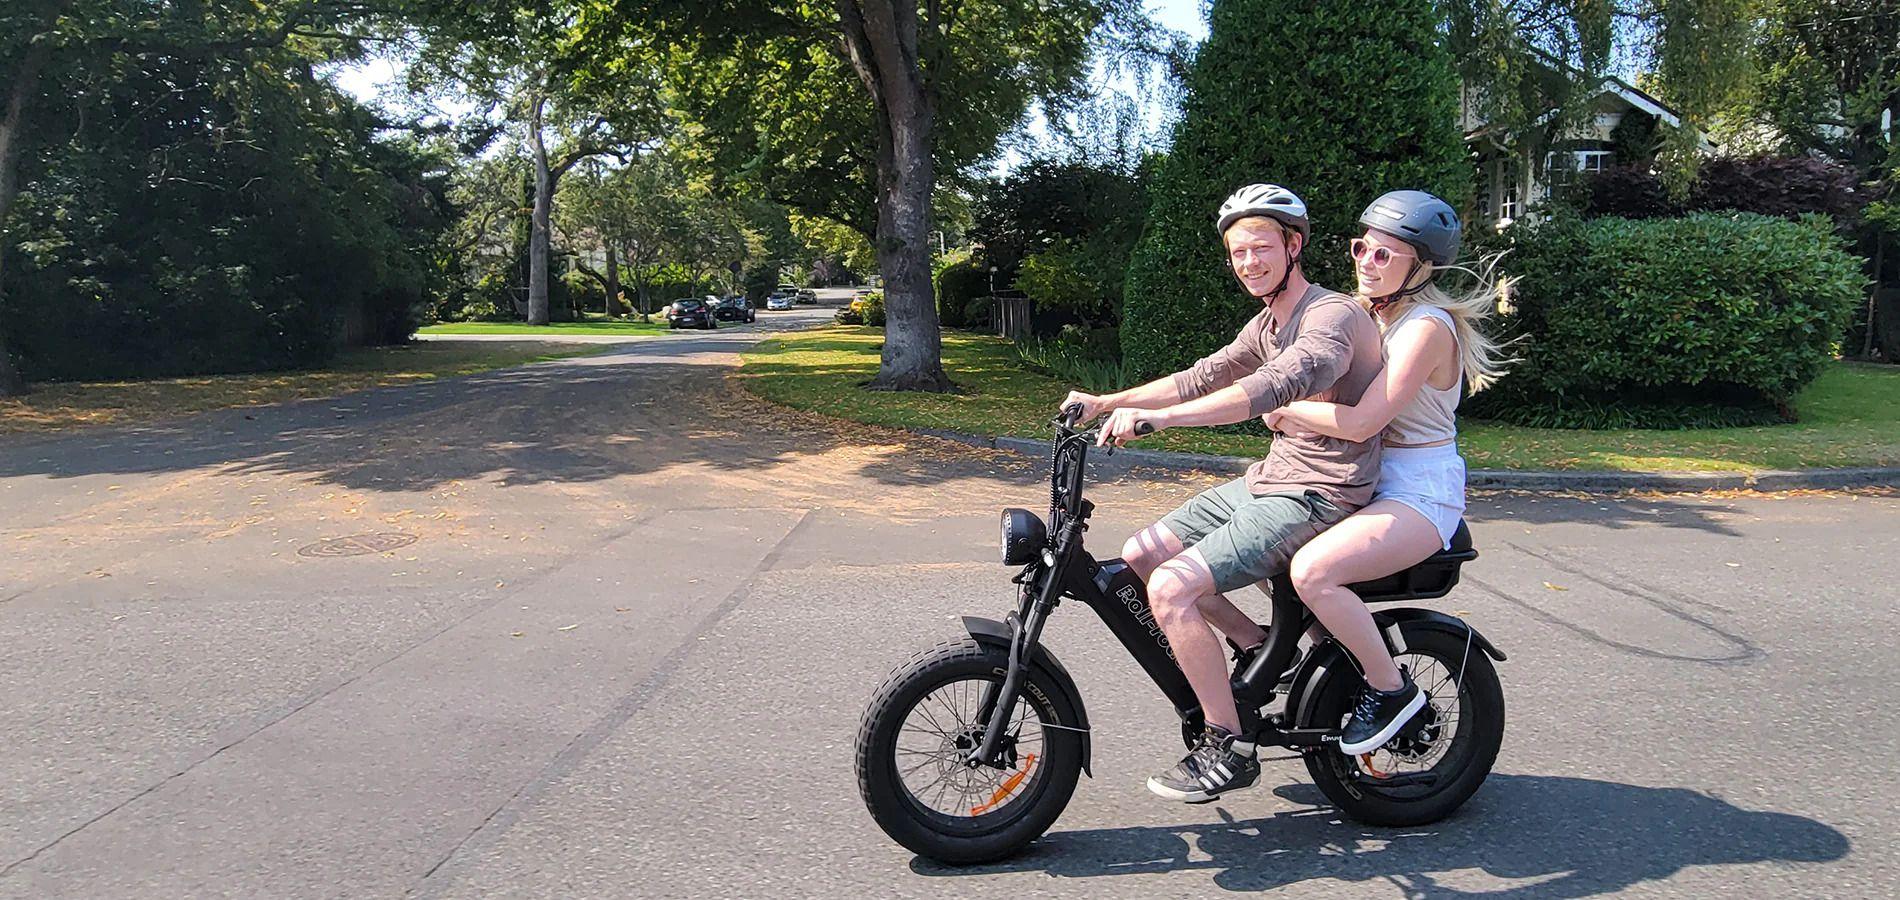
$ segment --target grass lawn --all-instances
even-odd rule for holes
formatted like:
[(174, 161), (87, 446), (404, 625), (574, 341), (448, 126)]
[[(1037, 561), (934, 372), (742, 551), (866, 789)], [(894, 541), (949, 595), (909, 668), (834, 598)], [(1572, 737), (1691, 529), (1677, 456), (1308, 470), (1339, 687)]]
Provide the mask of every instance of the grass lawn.
[(520, 342), (428, 342), (399, 347), (344, 351), (330, 367), (319, 370), (171, 378), (124, 382), (40, 383), (26, 397), (0, 399), (0, 434), (49, 433), (81, 426), (119, 424), (165, 419), (207, 410), (331, 396), (352, 391), (467, 374), (543, 360), (593, 354), (608, 349), (602, 346), (560, 345), (525, 340)]
[[(1716, 471), (1900, 464), (1900, 367), (1841, 362), (1830, 366), (1797, 400), (1799, 424), (1735, 429), (1579, 431), (1517, 427), (1473, 420), (1462, 421), (1461, 447), (1473, 468)], [(878, 425), (940, 428), (980, 434), (1045, 437), (1047, 421), (1069, 386), (1021, 365), (1008, 342), (989, 336), (947, 331), (944, 336), (945, 367), (964, 392), (956, 395), (868, 393), (856, 387), (875, 373), (882, 333), (877, 329), (834, 327), (769, 339), (747, 353), (739, 376), (750, 392), (790, 407)], [(1241, 456), (1263, 456), (1270, 441), (1263, 437), (1195, 429), (1170, 430), (1136, 443), (1136, 447)]]
[(545, 334), (570, 335), (641, 336), (667, 333), (669, 329), (665, 320), (656, 316), (653, 322), (643, 323), (636, 320), (612, 319), (598, 315), (592, 315), (581, 321), (568, 323), (554, 323), (544, 326), (530, 326), (520, 322), (471, 322), (449, 323), (424, 327), (418, 331), (424, 334), (484, 334), (533, 336)]

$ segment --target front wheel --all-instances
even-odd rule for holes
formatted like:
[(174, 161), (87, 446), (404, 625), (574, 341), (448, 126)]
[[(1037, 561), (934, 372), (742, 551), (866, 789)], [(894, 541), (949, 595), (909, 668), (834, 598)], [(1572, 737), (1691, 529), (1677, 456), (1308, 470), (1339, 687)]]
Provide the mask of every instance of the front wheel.
[[(1404, 827), (1432, 823), (1449, 815), (1473, 795), (1488, 775), (1500, 748), (1504, 726), (1504, 696), (1494, 665), (1483, 649), (1465, 637), (1441, 630), (1405, 630), (1406, 651), (1394, 658), (1430, 696), (1411, 729), (1372, 753), (1349, 758), (1331, 744), (1304, 757), (1317, 788), (1349, 817), (1370, 825)], [(1317, 688), (1321, 692), (1308, 725), (1338, 728), (1348, 719), (1364, 682), (1350, 666), (1341, 666)]]
[(967, 638), (934, 646), (899, 665), (878, 689), (861, 722), (856, 747), (856, 769), (861, 795), (874, 820), (895, 841), (916, 853), (944, 863), (967, 864), (997, 859), (1014, 853), (1043, 834), (1063, 811), (1077, 782), (1083, 760), (1077, 703), (1042, 667), (1032, 667), (1023, 680), (1021, 695), (1009, 717), (1001, 748), (1002, 766), (969, 768), (963, 759), (981, 741), (986, 722), (976, 720), (987, 688), (1000, 685), (1008, 666), (1008, 651)]

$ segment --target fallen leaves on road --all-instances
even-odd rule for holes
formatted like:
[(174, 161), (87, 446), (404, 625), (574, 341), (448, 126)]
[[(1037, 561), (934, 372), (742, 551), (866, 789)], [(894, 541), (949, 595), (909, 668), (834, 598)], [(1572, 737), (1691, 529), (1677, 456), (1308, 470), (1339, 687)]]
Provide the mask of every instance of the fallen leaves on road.
[(1569, 590), (1569, 588), (1554, 584), (1548, 581), (1544, 581), (1543, 586), (1550, 590), (1560, 592)]
[(575, 623), (557, 628), (557, 631), (564, 632), (573, 630), (579, 627), (579, 623)]

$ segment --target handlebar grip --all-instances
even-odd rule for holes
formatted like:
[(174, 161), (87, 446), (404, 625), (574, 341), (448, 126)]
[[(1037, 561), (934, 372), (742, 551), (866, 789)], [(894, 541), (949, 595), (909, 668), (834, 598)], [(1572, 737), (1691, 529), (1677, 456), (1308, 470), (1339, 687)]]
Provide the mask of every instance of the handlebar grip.
[(1141, 420), (1136, 423), (1134, 431), (1138, 435), (1146, 435), (1151, 434), (1156, 430), (1151, 422), (1145, 420)]
[(1073, 424), (1080, 420), (1083, 410), (1083, 405), (1078, 402), (1069, 404), (1063, 407), (1062, 412), (1063, 416), (1069, 423)]

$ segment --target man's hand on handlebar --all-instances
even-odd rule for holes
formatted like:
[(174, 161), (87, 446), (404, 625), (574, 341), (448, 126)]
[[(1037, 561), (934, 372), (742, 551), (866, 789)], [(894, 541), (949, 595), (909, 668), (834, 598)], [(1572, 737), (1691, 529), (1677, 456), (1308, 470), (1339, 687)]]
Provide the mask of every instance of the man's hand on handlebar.
[(1166, 427), (1165, 414), (1156, 410), (1124, 408), (1113, 411), (1100, 427), (1096, 442), (1098, 446), (1113, 445), (1119, 447), (1135, 437), (1151, 434)]
[(1080, 414), (1074, 421), (1074, 427), (1081, 427), (1110, 409), (1107, 399), (1102, 396), (1075, 391), (1071, 391), (1059, 407), (1066, 413), (1075, 407), (1080, 407)]

